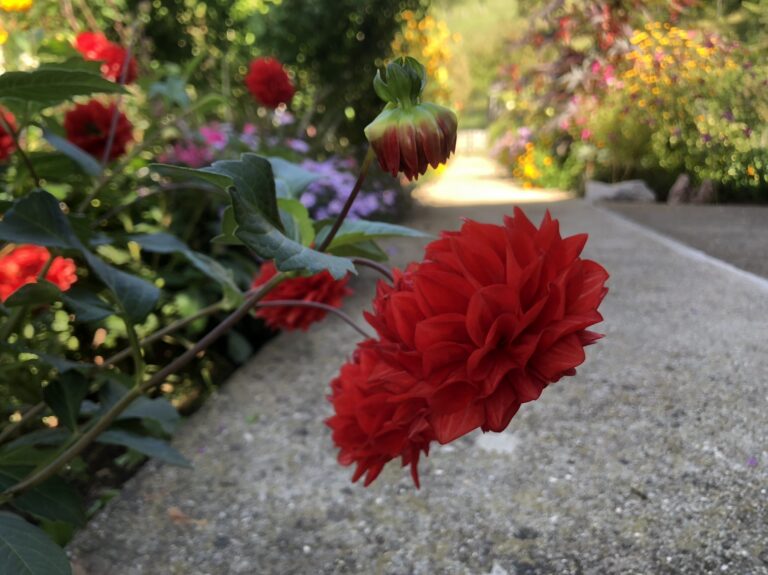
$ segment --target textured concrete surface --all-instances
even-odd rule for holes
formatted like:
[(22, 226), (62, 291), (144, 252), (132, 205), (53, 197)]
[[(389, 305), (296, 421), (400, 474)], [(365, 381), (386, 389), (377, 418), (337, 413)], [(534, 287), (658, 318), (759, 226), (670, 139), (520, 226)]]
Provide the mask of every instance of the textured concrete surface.
[[(629, 224), (576, 200), (548, 205), (567, 233), (590, 232), (586, 253), (611, 271), (610, 292), (603, 305), (605, 339), (589, 349), (589, 359), (576, 376), (549, 387), (537, 402), (526, 404), (502, 435), (473, 433), (448, 446), (437, 447), (422, 466), (422, 490), (414, 489), (406, 471), (391, 465), (369, 489), (349, 483), (351, 469), (338, 466), (324, 419), (331, 411), (324, 399), (328, 384), (359, 338), (354, 331), (333, 317), (305, 334), (283, 334), (268, 345), (183, 427), (174, 444), (195, 463), (192, 471), (151, 463), (126, 485), (125, 490), (69, 545), (80, 575), (370, 574), (393, 575), (474, 574), (489, 575), (598, 574), (768, 574), (768, 355), (764, 352), (768, 325), (768, 291), (704, 262), (689, 260)], [(458, 226), (461, 215), (498, 223), (511, 205), (455, 208), (419, 208), (412, 223), (431, 231)], [(372, 295), (372, 277), (366, 273), (349, 308), (356, 316)], [(397, 242), (394, 260), (399, 264), (421, 256), (418, 242)], [(526, 212), (539, 219), (545, 206), (530, 205)]]
[(603, 205), (623, 216), (678, 240), (743, 269), (768, 278), (768, 206), (752, 205), (698, 205), (634, 204), (611, 202)]

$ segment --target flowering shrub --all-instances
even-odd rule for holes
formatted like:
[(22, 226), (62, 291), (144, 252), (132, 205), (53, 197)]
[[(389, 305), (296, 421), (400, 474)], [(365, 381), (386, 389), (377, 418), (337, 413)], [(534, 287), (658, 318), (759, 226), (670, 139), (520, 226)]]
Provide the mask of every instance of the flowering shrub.
[[(547, 18), (532, 21), (530, 41), (539, 48), (528, 55), (527, 69), (514, 66), (505, 81), (504, 110), (495, 130), (499, 136), (496, 145), (511, 172), (529, 185), (537, 180), (528, 176), (544, 173), (542, 161), (552, 155), (554, 169), (563, 173), (560, 182), (576, 184), (578, 180), (567, 177), (570, 172), (606, 179), (641, 177), (649, 179), (663, 199), (670, 183), (681, 171), (690, 174), (696, 183), (711, 179), (719, 188), (719, 199), (768, 199), (768, 161), (762, 144), (768, 125), (768, 97), (764, 89), (764, 46), (737, 41), (732, 31), (703, 31), (696, 28), (701, 13), (694, 1), (665, 6), (655, 2), (605, 2), (601, 0), (584, 0), (563, 6)], [(527, 154), (511, 148), (517, 128), (524, 126), (535, 134)]]
[(13, 152), (15, 148), (14, 138), (11, 133), (16, 130), (16, 124), (14, 116), (8, 111), (0, 107), (0, 162), (6, 160)]

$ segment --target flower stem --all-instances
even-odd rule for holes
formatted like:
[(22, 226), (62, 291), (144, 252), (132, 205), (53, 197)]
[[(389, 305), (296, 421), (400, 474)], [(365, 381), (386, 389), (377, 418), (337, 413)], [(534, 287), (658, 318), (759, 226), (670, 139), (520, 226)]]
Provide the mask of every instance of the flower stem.
[(14, 433), (30, 420), (34, 418), (45, 410), (46, 406), (45, 402), (40, 402), (28, 409), (22, 416), (19, 421), (10, 424), (0, 432), (0, 445), (6, 442), (12, 437)]
[(394, 277), (390, 270), (385, 266), (375, 261), (365, 258), (360, 257), (350, 258), (357, 265), (368, 267), (377, 271), (385, 277), (391, 282), (394, 282)]
[(336, 315), (359, 333), (366, 338), (373, 338), (365, 330), (355, 323), (351, 317), (340, 309), (330, 305), (319, 302), (300, 300), (271, 300), (258, 303), (256, 306), (257, 308), (278, 307), (308, 307), (322, 310)]
[(6, 120), (2, 114), (0, 114), (0, 123), (2, 127), (12, 138), (16, 151), (26, 166), (37, 188), (41, 188), (41, 180), (34, 167), (30, 159), (21, 146), (19, 138), (19, 135)]
[(347, 216), (358, 194), (367, 175), (372, 162), (375, 157), (375, 153), (372, 147), (369, 146), (361, 167), (360, 172), (352, 190), (341, 212), (337, 218), (330, 232), (326, 237), (317, 251), (325, 251), (330, 245), (333, 239), (336, 235)]

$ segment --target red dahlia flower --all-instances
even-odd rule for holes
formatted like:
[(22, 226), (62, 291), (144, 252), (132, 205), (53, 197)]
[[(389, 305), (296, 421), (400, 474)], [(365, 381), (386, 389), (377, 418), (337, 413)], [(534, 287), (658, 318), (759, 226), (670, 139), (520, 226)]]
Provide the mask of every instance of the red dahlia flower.
[[(121, 46), (108, 40), (103, 33), (85, 32), (78, 34), (74, 46), (83, 56), (85, 60), (102, 62), (101, 72), (104, 77), (115, 82), (119, 82), (123, 74), (123, 68), (126, 63), (126, 50)], [(127, 63), (124, 83), (129, 84), (135, 81), (137, 74), (137, 62), (132, 56)]]
[[(443, 232), (442, 237), (426, 247), (425, 260), (396, 276), (394, 286), (380, 282), (371, 313), (366, 315), (381, 339), (369, 345), (389, 364), (408, 372), (412, 382), (407, 392), (403, 387), (377, 382), (377, 388), (389, 395), (378, 400), (395, 410), (419, 398), (427, 407), (416, 414), (412, 409), (409, 430), (418, 430), (419, 438), (431, 436), (421, 430), (426, 423), (433, 437), (443, 445), (479, 427), (484, 431), (504, 431), (521, 404), (538, 398), (545, 387), (576, 371), (575, 368), (585, 360), (584, 348), (602, 336), (586, 329), (603, 320), (597, 309), (608, 290), (604, 285), (609, 275), (598, 263), (580, 258), (587, 234), (561, 238), (558, 222), (547, 213), (538, 229), (516, 208), (514, 218), (506, 218), (503, 226), (467, 221), (458, 232)], [(331, 398), (338, 415), (328, 422), (334, 429), (334, 440), (342, 450), (340, 462), (368, 465), (363, 457), (352, 458), (350, 454), (376, 452), (377, 432), (386, 422), (367, 430), (365, 434), (345, 436), (332, 422), (339, 416), (338, 407), (342, 402), (357, 402), (356, 395), (344, 395), (346, 387), (335, 383)]]
[(96, 158), (101, 159), (107, 145), (113, 114), (118, 113), (117, 127), (108, 159), (113, 160), (125, 153), (128, 145), (133, 139), (132, 131), (133, 126), (124, 113), (118, 111), (115, 103), (106, 106), (97, 100), (92, 100), (85, 104), (78, 104), (65, 114), (64, 127), (68, 140)]
[(5, 128), (5, 123), (13, 130), (17, 129), (14, 116), (9, 112), (0, 107), (0, 115), (2, 115), (4, 122), (0, 122), (0, 161), (4, 161), (14, 152), (15, 148), (14, 139), (10, 133)]
[(426, 71), (420, 63), (411, 58), (402, 58), (388, 64), (383, 77), (380, 71), (374, 80), (375, 91), (387, 104), (382, 112), (365, 129), (365, 134), (375, 153), (381, 168), (395, 177), (400, 171), (411, 181), (426, 172), (429, 165), (435, 168), (446, 161), (455, 150), (458, 125), (456, 115), (449, 109), (430, 103), (422, 103), (420, 99), (426, 80)]
[[(285, 280), (272, 289), (261, 301), (266, 302), (278, 300), (298, 300), (320, 303), (339, 308), (344, 297), (352, 293), (347, 286), (348, 277), (338, 280), (334, 279), (327, 270), (322, 273), (307, 277), (296, 277)], [(324, 310), (310, 307), (298, 306), (259, 307), (255, 313), (266, 322), (268, 326), (274, 329), (294, 330), (299, 329), (306, 331), (310, 325), (323, 319), (328, 313)], [(273, 262), (267, 262), (262, 265), (259, 274), (253, 279), (252, 288), (257, 287), (269, 281), (277, 272)]]
[[(19, 245), (8, 254), (0, 258), (0, 301), (4, 302), (12, 294), (24, 285), (34, 283), (50, 257), (50, 253), (46, 248), (33, 245)], [(63, 291), (67, 291), (77, 280), (75, 262), (68, 258), (56, 257), (45, 276), (46, 280), (54, 284)]]
[(246, 85), (250, 93), (258, 103), (270, 108), (275, 108), (282, 104), (288, 104), (294, 96), (295, 89), (288, 75), (280, 62), (273, 58), (258, 58), (251, 62), (249, 71), (245, 78)]

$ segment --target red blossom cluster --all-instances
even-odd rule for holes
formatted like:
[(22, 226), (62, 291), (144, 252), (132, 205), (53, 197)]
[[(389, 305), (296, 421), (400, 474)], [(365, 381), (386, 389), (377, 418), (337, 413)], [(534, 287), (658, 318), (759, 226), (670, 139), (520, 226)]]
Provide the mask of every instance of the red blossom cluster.
[(75, 47), (83, 56), (85, 60), (102, 62), (101, 72), (104, 77), (115, 82), (120, 82), (123, 76), (123, 69), (126, 64), (124, 83), (129, 84), (135, 81), (137, 76), (137, 62), (132, 56), (126, 63), (127, 51), (122, 46), (108, 40), (104, 34), (99, 32), (82, 32), (76, 37)]
[[(340, 280), (334, 279), (327, 270), (313, 276), (289, 278), (280, 283), (261, 300), (262, 304), (280, 300), (296, 300), (324, 304), (332, 307), (339, 308), (344, 297), (353, 293), (347, 286), (348, 276)], [(291, 330), (300, 329), (306, 331), (310, 325), (323, 319), (328, 313), (324, 310), (312, 307), (281, 305), (273, 307), (261, 307), (255, 311), (256, 316), (262, 318), (268, 326), (274, 329)], [(251, 284), (253, 288), (263, 285), (276, 275), (277, 271), (273, 262), (265, 262)]]
[(400, 456), (403, 466), (410, 465), (414, 483), (419, 486), (417, 465), (421, 452), (428, 453), (430, 442), (448, 443), (475, 429), (502, 432), (523, 403), (537, 399), (546, 386), (574, 373), (585, 358), (584, 348), (602, 336), (586, 329), (603, 320), (597, 309), (606, 293), (607, 273), (599, 264), (579, 257), (587, 239), (586, 234), (561, 238), (558, 222), (547, 214), (538, 229), (518, 208), (501, 226), (466, 221), (459, 232), (443, 232), (442, 237), (427, 246), (424, 260), (396, 273), (393, 285), (380, 282), (368, 321), (376, 330), (379, 339), (364, 341), (331, 384), (335, 415), (328, 420), (342, 465), (356, 464), (353, 482), (365, 475), (365, 485), (372, 483), (387, 462)]
[(10, 133), (6, 130), (5, 126), (6, 124), (13, 130), (17, 130), (14, 116), (8, 111), (0, 107), (0, 114), (5, 122), (0, 122), (0, 162), (5, 160), (14, 152), (15, 148), (14, 139)]
[(99, 160), (103, 157), (107, 146), (114, 114), (117, 114), (117, 123), (108, 159), (113, 160), (125, 153), (129, 144), (133, 139), (133, 126), (124, 113), (117, 110), (116, 104), (112, 103), (107, 106), (96, 100), (91, 100), (85, 104), (78, 104), (66, 113), (64, 121), (64, 128), (68, 140)]
[[(9, 253), (0, 258), (0, 302), (5, 302), (13, 293), (26, 284), (35, 283), (50, 257), (50, 253), (46, 248), (34, 245), (21, 245), (16, 247)], [(63, 291), (68, 290), (77, 280), (75, 262), (69, 258), (55, 257), (45, 276), (46, 280), (54, 284)]]
[(283, 66), (279, 61), (273, 58), (266, 57), (253, 60), (250, 65), (248, 73), (245, 78), (246, 85), (253, 98), (260, 104), (269, 108), (275, 108), (282, 104), (289, 104), (295, 92), (295, 88)]

